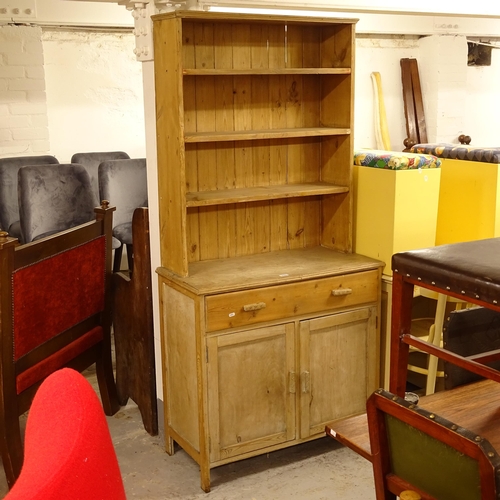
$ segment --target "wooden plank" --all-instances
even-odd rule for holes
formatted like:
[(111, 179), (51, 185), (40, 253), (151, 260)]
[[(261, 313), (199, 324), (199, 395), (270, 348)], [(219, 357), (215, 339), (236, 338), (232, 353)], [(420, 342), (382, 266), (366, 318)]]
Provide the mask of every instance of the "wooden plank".
[[(221, 76), (214, 81), (217, 87), (216, 98), (216, 122), (215, 127), (216, 131), (234, 131), (234, 106), (233, 89), (234, 85), (232, 76)], [(218, 222), (218, 258), (231, 257), (236, 255), (236, 242), (235, 211), (233, 206), (223, 206), (218, 208), (217, 216)], [(217, 174), (217, 189), (230, 189), (236, 185), (234, 142), (219, 144), (216, 150)], [(233, 68), (232, 29), (231, 24), (223, 24), (218, 26), (214, 33), (215, 53), (215, 69)]]
[(217, 68), (213, 69), (209, 69), (187, 68), (183, 70), (183, 74), (187, 76), (192, 75), (207, 76), (228, 76), (232, 75), (236, 76), (245, 75), (296, 75), (311, 74), (340, 75), (351, 74), (351, 68), (324, 68), (313, 67), (309, 68), (255, 68), (243, 69), (225, 68), (221, 69)]
[[(270, 122), (270, 129), (281, 129), (286, 128), (286, 76), (282, 74), (269, 78)], [(270, 201), (270, 251), (287, 249), (287, 233), (288, 227), (287, 202), (282, 199)], [(270, 185), (284, 185), (287, 181), (287, 156), (288, 150), (287, 141), (279, 140), (270, 140), (270, 170), (269, 179)], [(277, 68), (283, 69), (285, 64), (285, 31), (283, 25), (269, 27), (269, 63), (270, 69)]]
[[(340, 135), (347, 135), (351, 133), (351, 128), (319, 127), (293, 127), (292, 128), (265, 130), (250, 130), (252, 129), (237, 130), (233, 132), (208, 132), (186, 133), (185, 138), (185, 143), (206, 142), (235, 141), (260, 140), (267, 139), (292, 138), (313, 137)], [(297, 107), (297, 85), (301, 86), (301, 81), (297, 84), (296, 80), (289, 81), (289, 104), (286, 109), (291, 109), (293, 101)], [(239, 115), (241, 110), (235, 111), (235, 118)], [(241, 85), (242, 81), (239, 79), (235, 84)]]
[[(489, 441), (496, 450), (500, 450), (500, 419), (498, 419), (498, 402), (500, 398), (500, 384), (490, 380), (486, 380), (458, 387), (448, 391), (441, 391), (428, 396), (421, 397), (418, 405), (454, 423), (475, 433), (479, 436)], [(352, 417), (328, 424), (326, 428), (326, 433), (365, 458), (371, 461), (371, 451), (366, 413), (358, 416)]]
[(243, 14), (239, 13), (220, 12), (201, 10), (202, 11), (188, 10), (177, 10), (172, 12), (162, 14), (154, 15), (152, 19), (157, 20), (176, 18), (199, 20), (204, 21), (213, 19), (219, 22), (245, 23), (254, 22), (272, 24), (283, 23), (285, 16), (287, 24), (305, 24), (330, 25), (334, 24), (345, 25), (353, 25), (359, 20), (355, 18), (342, 18), (306, 16), (292, 15), (288, 16), (268, 14), (267, 15), (247, 13)]
[[(269, 75), (261, 75), (252, 77), (252, 129), (271, 129), (271, 121)], [(246, 206), (252, 215), (254, 242), (254, 252), (265, 252), (270, 250), (270, 224), (269, 220), (270, 212), (268, 200), (264, 203), (257, 203)], [(270, 180), (270, 149), (269, 140), (255, 142), (252, 151), (253, 178), (256, 186), (269, 186)], [(267, 42), (269, 35), (269, 28), (266, 24), (251, 26), (251, 64), (254, 69), (269, 67), (269, 56)]]
[(417, 59), (410, 59), (410, 69), (415, 109), (417, 127), (418, 139), (418, 143), (427, 143), (427, 139), (426, 126), (423, 102), (418, 67)]
[(293, 184), (265, 186), (259, 186), (248, 188), (241, 188), (187, 193), (186, 198), (188, 207), (194, 207), (224, 204), (243, 203), (259, 201), (266, 201), (278, 198), (282, 199), (289, 198), (344, 193), (348, 192), (349, 188), (345, 186), (339, 186), (326, 183), (317, 182), (315, 183)]
[[(321, 247), (284, 250), (260, 254), (236, 257), (232, 259), (221, 259), (208, 262), (195, 262), (190, 265), (189, 276), (185, 277), (179, 277), (165, 268), (156, 269), (158, 273), (195, 294), (210, 294), (228, 291), (244, 290), (278, 284), (291, 283), (308, 279), (349, 274), (369, 270), (378, 269), (384, 264), (379, 261), (357, 254), (345, 254)], [(246, 280), (240, 279), (243, 274)]]
[[(216, 130), (216, 89), (214, 77), (197, 77), (196, 84), (196, 118), (197, 132), (206, 132), (211, 133)], [(199, 253), (201, 261), (218, 257), (217, 238), (218, 230), (217, 211), (212, 209), (202, 207), (199, 211)], [(196, 23), (194, 27), (195, 61), (197, 67), (214, 67), (215, 63), (214, 38), (214, 25), (210, 23)], [(212, 144), (203, 148), (203, 161), (200, 161), (200, 153), (198, 153), (198, 188), (203, 191), (217, 188), (217, 155), (216, 145)]]
[[(182, 52), (182, 33), (180, 21), (161, 24), (156, 31), (154, 42), (158, 60), (155, 73), (155, 84), (157, 89), (169, 89), (169, 92), (159, 92), (156, 101), (156, 110), (157, 130), (160, 135), (158, 139), (158, 174), (160, 234), (162, 234), (161, 245), (161, 261), (163, 265), (182, 275), (186, 275), (188, 271), (186, 228), (185, 193), (184, 132), (183, 100), (182, 78), (179, 74), (179, 68), (183, 66), (180, 59)], [(168, 243), (175, 240), (178, 244), (174, 245)], [(174, 164), (179, 166), (174, 169), (170, 167)], [(179, 110), (173, 114), (172, 110)]]
[[(300, 75), (292, 76), (287, 74), (286, 79), (287, 90), (286, 113), (287, 127), (299, 129), (304, 128), (303, 115), (303, 81)], [(299, 248), (304, 247), (304, 225), (305, 203), (297, 199), (288, 201), (288, 248)], [(287, 67), (294, 68), (303, 68), (303, 36), (302, 25), (289, 25), (287, 31), (286, 60)], [(288, 141), (287, 176), (289, 183), (299, 183), (304, 182), (303, 161), (303, 151), (302, 141), (293, 141)]]
[[(234, 126), (235, 132), (230, 136), (242, 141), (235, 145), (235, 187), (249, 187), (254, 186), (252, 156), (250, 144), (245, 141), (250, 138), (247, 131), (252, 129), (251, 96), (251, 76), (239, 76), (234, 78)], [(233, 51), (233, 67), (239, 69), (251, 69), (251, 50), (249, 44), (251, 33), (249, 24), (233, 24), (232, 29)], [(246, 255), (253, 252), (252, 220), (247, 221), (248, 214), (245, 205), (239, 205), (236, 209), (236, 255)]]
[(417, 124), (415, 110), (415, 106), (410, 66), (409, 58), (404, 58), (400, 60), (402, 78), (403, 98), (407, 137), (406, 137), (405, 141), (407, 141), (405, 151), (409, 150), (410, 143), (414, 144), (418, 143), (418, 137)]

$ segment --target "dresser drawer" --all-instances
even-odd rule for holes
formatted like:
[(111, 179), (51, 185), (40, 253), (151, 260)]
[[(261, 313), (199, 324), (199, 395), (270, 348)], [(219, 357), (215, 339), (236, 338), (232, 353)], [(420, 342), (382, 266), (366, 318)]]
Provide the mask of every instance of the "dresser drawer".
[(363, 272), (302, 282), (210, 296), (206, 297), (206, 319), (208, 332), (254, 324), (260, 322), (268, 321), (352, 306), (376, 301), (378, 297), (379, 279), (378, 271)]

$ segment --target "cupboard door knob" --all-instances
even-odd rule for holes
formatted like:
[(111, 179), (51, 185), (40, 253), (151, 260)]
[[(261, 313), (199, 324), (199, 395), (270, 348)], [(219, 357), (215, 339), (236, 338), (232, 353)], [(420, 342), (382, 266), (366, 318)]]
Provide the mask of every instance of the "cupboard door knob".
[(342, 296), (349, 295), (352, 293), (352, 289), (350, 288), (341, 288), (339, 289), (335, 289), (331, 292), (333, 296)]
[(266, 303), (264, 302), (256, 302), (258, 303), (248, 304), (243, 306), (243, 310), (246, 312), (251, 311), (256, 311), (262, 309), (263, 309), (266, 307)]

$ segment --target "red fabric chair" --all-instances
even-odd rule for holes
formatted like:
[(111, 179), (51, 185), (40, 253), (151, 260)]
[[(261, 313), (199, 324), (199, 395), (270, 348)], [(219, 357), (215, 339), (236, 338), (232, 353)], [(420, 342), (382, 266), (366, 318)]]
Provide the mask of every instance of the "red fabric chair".
[(82, 500), (100, 499), (107, 500), (121, 500), (126, 498), (120, 470), (104, 413), (95, 391), (86, 379), (78, 372), (67, 367), (55, 372), (45, 379), (35, 395), (26, 425), (25, 442), (25, 458), (21, 473), (14, 486), (5, 498), (9, 500), (59, 500), (63, 499)]
[(17, 239), (9, 238), (5, 232), (0, 233), (0, 449), (8, 485), (12, 487), (20, 472), (23, 460), (23, 453), (19, 417), (30, 408), (35, 393), (45, 378), (58, 369), (69, 367), (81, 371), (95, 363), (101, 398), (105, 413), (112, 416), (119, 408), (111, 358), (111, 233), (113, 208), (109, 208), (106, 201), (96, 209), (96, 220), (24, 245), (18, 245)]

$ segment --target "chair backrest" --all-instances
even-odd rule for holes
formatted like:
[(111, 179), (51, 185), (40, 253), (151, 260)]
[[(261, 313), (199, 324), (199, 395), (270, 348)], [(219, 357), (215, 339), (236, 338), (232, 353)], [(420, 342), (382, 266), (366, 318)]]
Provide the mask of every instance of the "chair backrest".
[(114, 227), (131, 222), (133, 217), (134, 210), (139, 207), (147, 207), (148, 203), (146, 159), (140, 158), (138, 159), (112, 160), (103, 162), (99, 165), (98, 172), (100, 199), (109, 201), (116, 209), (114, 216)]
[(140, 411), (145, 429), (152, 435), (158, 434), (158, 421), (154, 342), (152, 284), (148, 208), (140, 207), (134, 211), (132, 226), (134, 257), (133, 274), (117, 272), (113, 273), (113, 324), (115, 343), (116, 365), (116, 381), (118, 397), (121, 404), (126, 404), (129, 397), (136, 403)]
[(15, 237), (20, 236), (12, 233), (11, 225), (19, 221), (18, 186), (18, 172), (21, 167), (28, 165), (38, 165), (57, 164), (60, 162), (53, 156), (46, 155), (44, 156), (33, 156), (4, 158), (0, 159), (0, 228)]
[(124, 488), (118, 463), (105, 416), (102, 407), (92, 386), (80, 373), (68, 368), (64, 368), (53, 373), (42, 383), (35, 396), (27, 419), (25, 437), (25, 459), (21, 473), (13, 488), (4, 499), (11, 500), (52, 500), (86, 498), (101, 498), (109, 500), (125, 500)]
[(24, 242), (28, 243), (34, 240), (84, 223), (93, 219), (95, 204), (89, 177), (87, 172), (80, 164), (58, 164), (49, 169), (42, 166), (29, 166), (23, 167), (18, 171), (19, 203), (20, 221)]
[(109, 160), (126, 159), (130, 158), (128, 154), (122, 151), (111, 151), (107, 152), (83, 152), (72, 154), (71, 163), (77, 163), (82, 165), (87, 171), (89, 175), (95, 199), (94, 204), (98, 205), (103, 198), (99, 198), (98, 169), (100, 163)]
[(119, 410), (111, 358), (111, 245), (112, 213), (114, 209), (104, 205), (95, 209), (96, 220), (25, 245), (18, 245), (16, 240), (0, 232), (0, 373), (0, 449), (8, 483), (12, 485), (19, 472), (22, 461), (22, 449), (18, 416), (28, 410), (36, 390), (45, 377), (61, 367), (69, 366), (81, 371), (96, 362), (99, 387), (105, 412), (110, 415)]
[(377, 499), (392, 499), (403, 491), (414, 491), (424, 499), (491, 500), (498, 498), (496, 493), (500, 491), (500, 457), (487, 440), (480, 438), (476, 434), (386, 391), (380, 389), (368, 398), (367, 413), (373, 464), (375, 486)]

